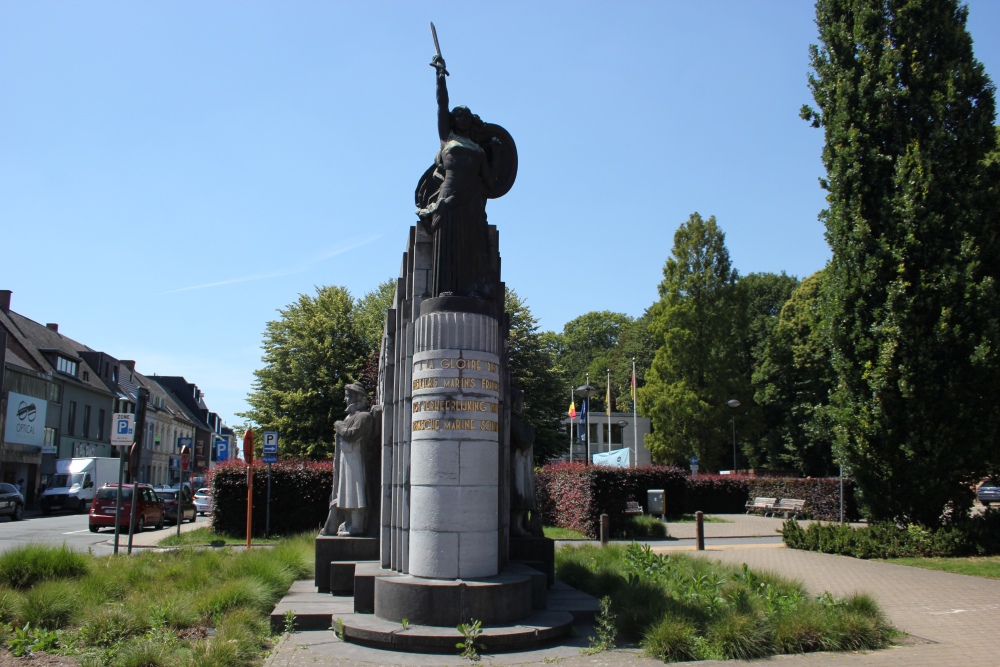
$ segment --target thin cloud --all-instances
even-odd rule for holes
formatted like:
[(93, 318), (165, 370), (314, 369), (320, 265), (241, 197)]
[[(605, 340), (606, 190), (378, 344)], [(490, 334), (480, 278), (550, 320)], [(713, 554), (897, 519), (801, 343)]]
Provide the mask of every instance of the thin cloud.
[(284, 270), (239, 277), (197, 285), (178, 288), (161, 292), (156, 295), (166, 295), (228, 285), (250, 282), (300, 273), (305, 271), (312, 266), (334, 257), (371, 243), (381, 238), (381, 234), (356, 243), (327, 251), (301, 263), (297, 267)]

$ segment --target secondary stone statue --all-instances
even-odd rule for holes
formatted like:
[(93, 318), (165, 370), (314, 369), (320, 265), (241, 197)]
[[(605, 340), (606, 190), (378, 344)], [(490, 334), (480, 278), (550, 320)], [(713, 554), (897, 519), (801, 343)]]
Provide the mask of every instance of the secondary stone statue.
[(536, 521), (529, 521), (529, 511), (532, 519), (537, 519), (537, 504), (535, 496), (533, 447), (535, 436), (535, 429), (526, 423), (523, 417), (523, 391), (512, 387), (511, 394), (510, 442), (511, 446), (511, 521), (510, 525), (511, 535), (515, 537), (528, 537), (536, 534)]
[(489, 235), (485, 208), (487, 199), (500, 197), (510, 189), (516, 176), (517, 162), (516, 148), (510, 135), (500, 126), (485, 123), (463, 105), (450, 110), (446, 78), (448, 74), (434, 34), (437, 51), (430, 64), (436, 69), (438, 117), (439, 150), (432, 165), (421, 178), (416, 194), (418, 216), (433, 236), (433, 266), (431, 296), (457, 296), (490, 299), (500, 277), (490, 254)]
[(367, 393), (362, 385), (356, 383), (345, 386), (345, 401), (347, 405), (347, 417), (334, 423), (336, 442), (333, 487), (328, 518), (321, 534), (326, 535), (356, 536), (363, 535), (365, 531), (367, 510), (371, 505), (368, 494), (373, 493), (375, 489), (368, 489), (366, 463), (368, 449), (377, 446), (376, 439), (378, 430), (375, 417), (367, 409)]

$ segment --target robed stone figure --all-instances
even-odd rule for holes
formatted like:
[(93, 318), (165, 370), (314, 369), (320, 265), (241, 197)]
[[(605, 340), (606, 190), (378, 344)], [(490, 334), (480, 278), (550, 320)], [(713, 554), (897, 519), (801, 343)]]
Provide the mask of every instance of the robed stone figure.
[(379, 429), (375, 416), (367, 410), (367, 393), (362, 385), (356, 383), (345, 386), (345, 401), (347, 405), (347, 417), (334, 423), (336, 443), (333, 482), (329, 514), (321, 535), (360, 536), (365, 534), (368, 509), (372, 506), (370, 495), (376, 491), (370, 487), (369, 480), (368, 459), (372, 449), (378, 446)]

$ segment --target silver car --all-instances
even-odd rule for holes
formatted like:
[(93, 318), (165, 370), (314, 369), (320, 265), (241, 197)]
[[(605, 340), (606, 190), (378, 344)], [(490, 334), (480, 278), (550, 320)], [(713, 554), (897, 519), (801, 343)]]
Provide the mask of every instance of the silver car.
[(213, 513), (213, 502), (211, 489), (207, 488), (199, 488), (194, 495), (194, 501), (198, 514), (204, 516)]

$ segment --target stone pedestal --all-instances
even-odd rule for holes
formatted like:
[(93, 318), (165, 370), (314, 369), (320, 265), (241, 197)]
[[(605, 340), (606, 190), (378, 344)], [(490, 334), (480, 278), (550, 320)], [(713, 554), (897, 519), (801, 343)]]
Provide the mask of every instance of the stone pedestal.
[(315, 548), (314, 582), (318, 591), (322, 593), (331, 593), (331, 563), (338, 562), (353, 562), (378, 560), (379, 554), (379, 544), (377, 538), (326, 536), (321, 535), (316, 538)]
[(435, 311), (422, 315), (416, 320), (412, 376), (409, 562), (408, 574), (430, 579), (462, 579), (490, 577), (499, 573), (498, 535), (499, 525), (499, 441), (500, 371), (498, 322), (492, 317), (479, 313)]
[(473, 581), (421, 579), (411, 576), (375, 577), (375, 616), (383, 620), (401, 622), (404, 617), (411, 623), (430, 626), (450, 627), (476, 620), (486, 625), (507, 625), (528, 617), (532, 612), (532, 581), (526, 574), (503, 573), (492, 577)]

